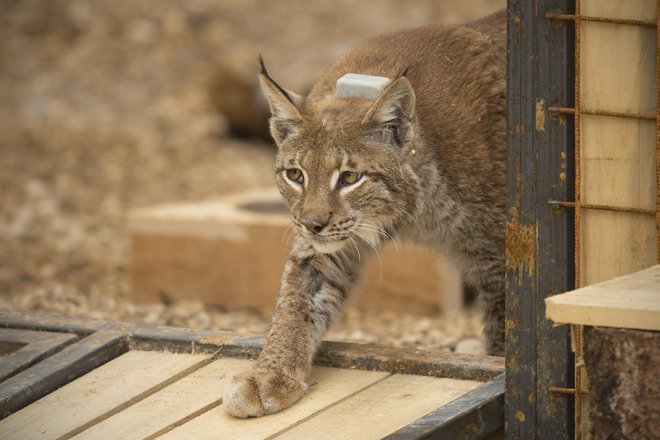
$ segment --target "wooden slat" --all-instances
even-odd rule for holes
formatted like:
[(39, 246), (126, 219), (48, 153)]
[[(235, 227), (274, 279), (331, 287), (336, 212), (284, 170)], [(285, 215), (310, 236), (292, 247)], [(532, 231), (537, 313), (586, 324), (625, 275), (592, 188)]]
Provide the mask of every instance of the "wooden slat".
[(312, 438), (316, 440), (354, 439), (358, 440), (379, 439), (389, 434), (468, 392), (482, 384), (479, 382), (408, 375), (394, 375), (376, 384), (332, 407), (275, 438), (291, 440), (296, 439), (307, 440)]
[(42, 332), (12, 329), (0, 329), (0, 343), (20, 344), (24, 346), (4, 357), (0, 363), (0, 382), (22, 371), (61, 349), (77, 339), (76, 335), (68, 333), (60, 333)]
[(558, 323), (565, 323), (651, 330), (660, 330), (660, 264), (651, 268), (605, 282), (551, 297), (546, 299), (547, 317)]
[(373, 384), (389, 376), (389, 373), (337, 369), (322, 367), (315, 367), (312, 372), (308, 381), (312, 386), (304, 397), (292, 407), (280, 413), (260, 418), (243, 420), (234, 418), (226, 414), (222, 406), (205, 413), (163, 436), (158, 438), (174, 440), (179, 439), (214, 440), (220, 438), (243, 439), (258, 440), (267, 438), (313, 415), (336, 402)]
[(209, 358), (209, 355), (185, 355), (160, 352), (150, 352), (130, 351), (57, 390), (29, 406), (0, 422), (0, 438), (33, 439), (57, 439), (96, 419), (100, 418), (126, 403), (148, 393), (173, 376), (182, 373)]
[(246, 369), (250, 365), (250, 361), (230, 358), (218, 360), (200, 369), (117, 414), (86, 430), (73, 438), (77, 440), (88, 439), (94, 440), (101, 439), (143, 439), (158, 433), (172, 429), (190, 419), (220, 404), (223, 391), (224, 378), (226, 374)]
[(126, 338), (124, 333), (113, 331), (103, 332), (99, 331), (71, 345), (33, 366), (11, 377), (0, 384), (0, 416), (6, 416), (16, 411), (110, 360), (126, 350)]

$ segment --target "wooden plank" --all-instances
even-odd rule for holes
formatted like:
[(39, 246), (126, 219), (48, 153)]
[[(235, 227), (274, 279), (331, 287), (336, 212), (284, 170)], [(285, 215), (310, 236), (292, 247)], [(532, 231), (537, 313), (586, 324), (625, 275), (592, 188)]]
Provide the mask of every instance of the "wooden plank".
[(651, 268), (606, 282), (582, 288), (546, 299), (547, 311), (547, 317), (558, 323), (566, 323), (649, 330), (660, 330), (660, 264)]
[(158, 433), (164, 433), (208, 410), (220, 404), (223, 391), (224, 378), (226, 374), (246, 369), (251, 363), (245, 360), (227, 358), (218, 360), (200, 369), (152, 395), (73, 437), (77, 440), (88, 439), (143, 439)]
[(126, 338), (124, 333), (113, 331), (99, 331), (66, 348), (31, 367), (11, 377), (0, 384), (0, 416), (4, 417), (20, 409), (56, 389), (103, 364), (126, 350)]
[(550, 21), (544, 15), (550, 11), (570, 12), (575, 2), (568, 0), (508, 0), (508, 7), (507, 161), (506, 314), (506, 415), (507, 439), (572, 440), (573, 422), (570, 399), (557, 398), (548, 391), (551, 386), (572, 387), (572, 366), (568, 330), (564, 327), (554, 327), (545, 317), (544, 297), (573, 288), (573, 265), (572, 244), (573, 212), (568, 210), (553, 210), (547, 203), (551, 200), (571, 201), (573, 196), (573, 119), (551, 113), (549, 107), (558, 105), (573, 107), (573, 23)]
[(389, 376), (388, 373), (338, 369), (322, 367), (315, 367), (312, 371), (308, 383), (312, 384), (306, 395), (292, 407), (280, 413), (260, 418), (243, 420), (234, 418), (226, 414), (222, 406), (207, 412), (166, 434), (158, 439), (194, 439), (199, 440), (223, 438), (246, 439), (255, 440), (268, 438), (314, 415), (325, 408)]
[(296, 439), (306, 440), (313, 438), (318, 440), (327, 439), (357, 439), (361, 440), (379, 439), (391, 433), (479, 386), (480, 382), (407, 375), (394, 375), (331, 407), (312, 418), (274, 438), (291, 440)]
[(455, 439), (480, 439), (502, 430), (504, 426), (504, 391), (505, 379), (503, 374), (494, 380), (483, 384), (462, 396), (410, 424), (387, 436), (385, 440)]
[(25, 345), (4, 357), (0, 363), (0, 382), (22, 371), (63, 348), (77, 339), (76, 335), (68, 333), (60, 333), (40, 332), (24, 330), (8, 329), (0, 329), (0, 342), (10, 344), (18, 344)]
[(106, 416), (127, 402), (134, 401), (154, 391), (171, 377), (186, 372), (210, 357), (206, 355), (185, 355), (162, 352), (150, 352), (130, 351), (44, 397), (36, 402), (0, 421), (0, 438), (33, 439), (56, 439), (66, 435), (95, 420)]

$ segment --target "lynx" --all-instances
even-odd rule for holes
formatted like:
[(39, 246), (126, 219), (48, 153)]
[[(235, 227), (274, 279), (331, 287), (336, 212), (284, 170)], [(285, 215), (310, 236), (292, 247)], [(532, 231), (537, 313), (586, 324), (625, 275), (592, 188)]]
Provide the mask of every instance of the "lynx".
[[(234, 375), (225, 386), (224, 406), (230, 415), (243, 418), (275, 413), (295, 403), (306, 391), (305, 381), (323, 334), (342, 311), (343, 306), (359, 276), (365, 258), (383, 243), (397, 238), (423, 244), (453, 259), (462, 271), (466, 283), (476, 290), (484, 313), (485, 335), (488, 354), (503, 355), (504, 342), (504, 220), (505, 214), (506, 20), (504, 11), (461, 26), (432, 25), (373, 38), (352, 49), (324, 74), (305, 98), (283, 88), (270, 77), (261, 61), (260, 83), (271, 108), (270, 131), (278, 147), (275, 179), (295, 224), (295, 236), (283, 272), (277, 304), (263, 350), (250, 371)], [(348, 73), (386, 77), (392, 80), (375, 99), (352, 96), (335, 97), (336, 80)]]

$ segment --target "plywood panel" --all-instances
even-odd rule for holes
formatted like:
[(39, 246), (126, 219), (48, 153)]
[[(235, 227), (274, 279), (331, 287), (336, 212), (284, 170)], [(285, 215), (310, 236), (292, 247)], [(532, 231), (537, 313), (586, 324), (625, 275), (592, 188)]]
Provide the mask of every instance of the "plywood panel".
[(657, 180), (654, 163), (655, 151), (655, 123), (651, 121), (642, 121), (631, 119), (591, 116), (584, 115), (582, 119), (582, 203), (603, 204), (624, 207), (655, 209)]
[(216, 408), (203, 414), (159, 438), (173, 440), (179, 439), (214, 440), (219, 438), (260, 440), (267, 438), (311, 416), (333, 404), (389, 376), (389, 373), (338, 369), (319, 367), (314, 367), (308, 382), (313, 385), (304, 397), (292, 407), (282, 412), (265, 417), (245, 420), (236, 419), (226, 414), (222, 406)]
[(603, 16), (613, 18), (642, 20), (647, 21), (654, 22), (657, 16), (658, 6), (657, 0), (581, 0), (581, 11), (583, 15), (594, 16)]
[(584, 210), (582, 216), (582, 281), (583, 285), (589, 285), (647, 268), (655, 263), (656, 229), (655, 216), (591, 210)]
[(121, 412), (92, 427), (73, 438), (77, 440), (116, 439), (116, 440), (143, 439), (160, 431), (192, 415), (196, 412), (219, 404), (223, 391), (223, 382), (227, 373), (239, 371), (248, 368), (250, 361), (237, 359), (220, 359), (200, 369)]
[(421, 417), (464, 394), (480, 385), (480, 382), (406, 375), (394, 375), (374, 385), (312, 418), (294, 427), (290, 430), (273, 438), (291, 440), (295, 439), (304, 440), (312, 439), (319, 440), (354, 439), (358, 440), (379, 439)]
[(202, 355), (190, 355), (155, 352), (130, 351), (70, 383), (0, 422), (0, 438), (9, 439), (55, 439), (66, 434), (90, 421), (106, 414), (124, 403), (148, 392), (171, 377), (205, 361), (209, 357)]
[(655, 76), (656, 52), (655, 29), (645, 27), (595, 22), (581, 22), (581, 104), (583, 109), (595, 109), (624, 112), (655, 113)]
[[(581, 169), (581, 203), (649, 209), (655, 210), (657, 202), (656, 148), (656, 121), (584, 115), (580, 118)], [(580, 45), (581, 75), (581, 94), (580, 105), (583, 110), (593, 110), (651, 114), (655, 114), (656, 62), (656, 30), (648, 27), (582, 21)], [(656, 262), (656, 220), (651, 215), (581, 210), (582, 219), (581, 224), (580, 280), (582, 285), (592, 284), (648, 267)], [(586, 15), (656, 21), (658, 2), (644, 0), (620, 1), (582, 0), (582, 13)]]

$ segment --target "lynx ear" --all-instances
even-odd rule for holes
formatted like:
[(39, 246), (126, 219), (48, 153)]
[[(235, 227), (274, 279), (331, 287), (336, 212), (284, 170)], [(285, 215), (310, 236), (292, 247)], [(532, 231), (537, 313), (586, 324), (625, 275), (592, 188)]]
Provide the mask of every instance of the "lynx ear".
[(362, 124), (369, 130), (371, 136), (380, 141), (402, 148), (412, 141), (414, 133), (415, 109), (415, 95), (412, 85), (404, 75), (395, 80), (385, 88), (362, 120)]
[(259, 60), (261, 68), (261, 73), (259, 77), (261, 87), (268, 102), (271, 110), (270, 127), (271, 134), (278, 146), (288, 138), (296, 134), (299, 130), (302, 119), (301, 110), (304, 104), (305, 98), (289, 91), (285, 90), (274, 81), (269, 75), (260, 56)]

